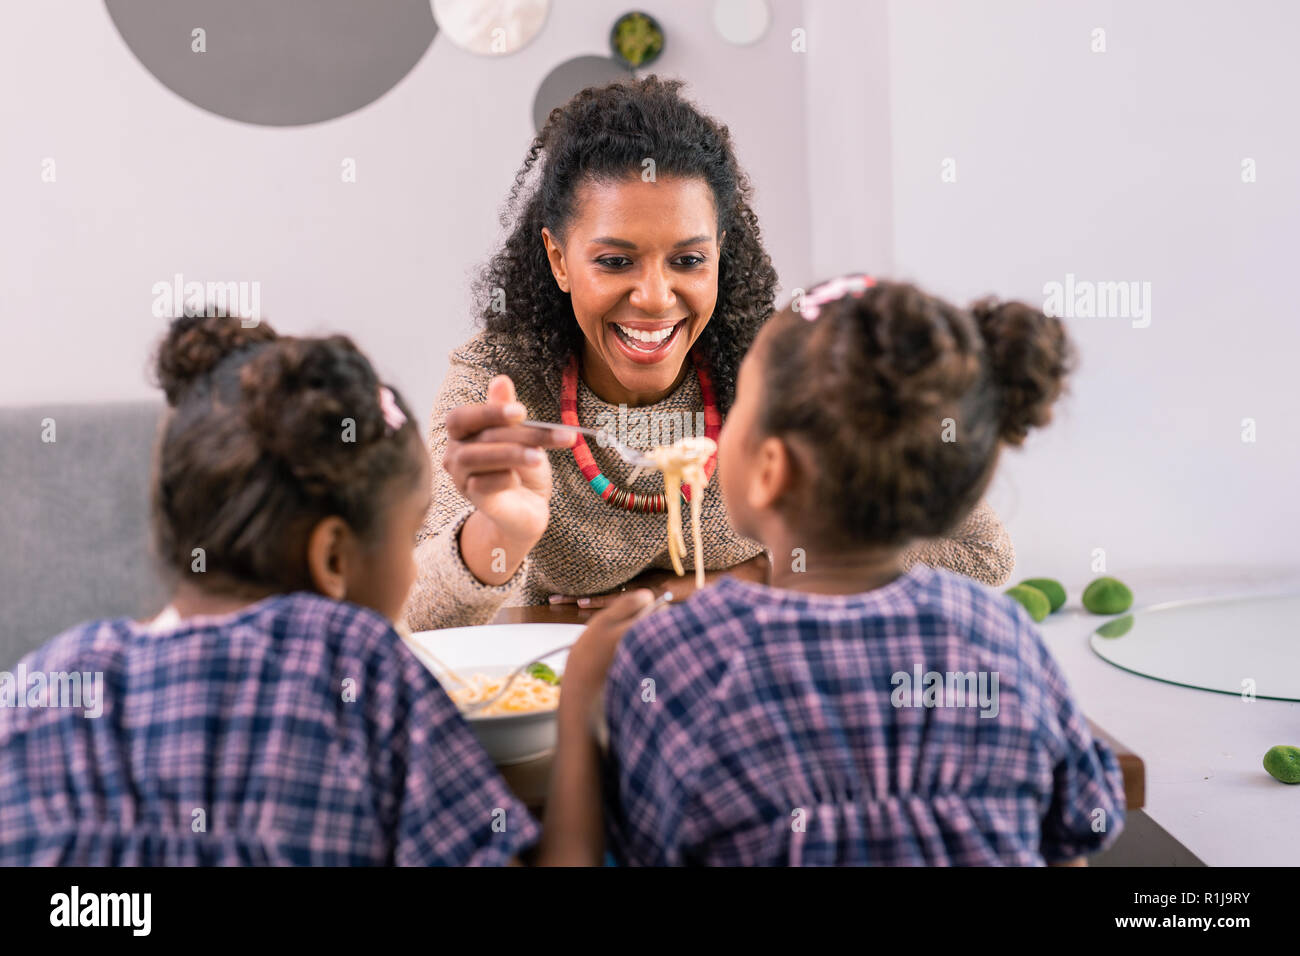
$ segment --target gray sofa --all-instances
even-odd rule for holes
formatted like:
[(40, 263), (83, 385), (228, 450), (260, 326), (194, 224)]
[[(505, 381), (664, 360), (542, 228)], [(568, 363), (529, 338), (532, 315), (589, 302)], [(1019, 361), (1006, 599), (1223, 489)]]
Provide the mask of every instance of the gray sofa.
[[(152, 615), (165, 604), (165, 592), (150, 551), (148, 487), (153, 443), (164, 406), (159, 402), (142, 402), (0, 408), (0, 670), (10, 670), (24, 655), (58, 633), (82, 621), (94, 618)], [(55, 442), (42, 442), (42, 421), (55, 420)]]

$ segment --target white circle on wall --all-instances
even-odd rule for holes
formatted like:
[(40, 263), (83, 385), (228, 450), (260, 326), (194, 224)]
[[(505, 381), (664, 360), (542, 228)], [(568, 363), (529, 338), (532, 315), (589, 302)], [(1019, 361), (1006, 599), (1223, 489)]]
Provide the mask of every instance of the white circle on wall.
[(508, 55), (522, 48), (532, 41), (542, 28), (548, 12), (550, 0), (432, 0), (433, 15), (439, 28), (456, 46), (476, 54), (490, 56)]
[(727, 41), (736, 45), (748, 45), (757, 41), (766, 33), (771, 21), (771, 14), (767, 0), (715, 0), (713, 15), (715, 29)]

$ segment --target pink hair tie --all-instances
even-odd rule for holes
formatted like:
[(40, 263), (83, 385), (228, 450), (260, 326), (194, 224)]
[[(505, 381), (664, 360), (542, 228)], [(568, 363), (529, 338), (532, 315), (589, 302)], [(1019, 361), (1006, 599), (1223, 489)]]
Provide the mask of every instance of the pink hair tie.
[(852, 274), (829, 280), (804, 294), (797, 311), (805, 320), (812, 321), (819, 317), (822, 306), (840, 299), (849, 294), (859, 297), (868, 289), (875, 285), (875, 279), (867, 274)]
[(386, 386), (381, 385), (378, 390), (381, 409), (384, 419), (390, 431), (395, 432), (404, 426), (407, 420), (406, 416), (400, 408), (392, 391)]

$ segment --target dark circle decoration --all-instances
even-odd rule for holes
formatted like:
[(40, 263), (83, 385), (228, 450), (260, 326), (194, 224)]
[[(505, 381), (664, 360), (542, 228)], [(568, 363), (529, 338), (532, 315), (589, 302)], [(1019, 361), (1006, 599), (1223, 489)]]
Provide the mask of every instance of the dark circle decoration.
[(647, 67), (660, 57), (663, 51), (665, 39), (663, 29), (654, 17), (641, 11), (632, 11), (619, 17), (611, 27), (610, 44), (613, 55), (632, 69)]
[(611, 57), (588, 55), (574, 58), (560, 63), (544, 78), (538, 89), (533, 106), (534, 127), (540, 134), (552, 109), (563, 105), (577, 93), (590, 86), (598, 86), (617, 81), (629, 79), (633, 74), (627, 67)]
[[(168, 89), (204, 110), (242, 122), (270, 126), (297, 126), (331, 120), (366, 106), (393, 88), (421, 59), (437, 32), (429, 0), (385, 0), (381, 4), (346, 0), (105, 0), (108, 12), (122, 38), (141, 64)], [(202, 30), (203, 52), (197, 52), (194, 30)]]

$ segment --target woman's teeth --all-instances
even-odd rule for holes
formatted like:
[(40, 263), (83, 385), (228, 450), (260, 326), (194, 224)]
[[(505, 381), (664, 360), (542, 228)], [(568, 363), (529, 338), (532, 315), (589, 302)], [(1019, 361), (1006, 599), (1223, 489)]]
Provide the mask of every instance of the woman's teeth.
[(634, 329), (615, 323), (615, 327), (627, 338), (635, 342), (652, 347), (656, 347), (670, 337), (674, 332), (676, 325), (653, 331)]

